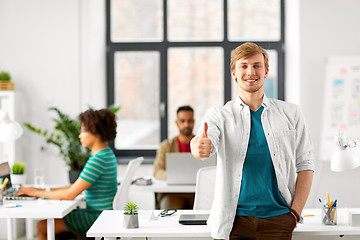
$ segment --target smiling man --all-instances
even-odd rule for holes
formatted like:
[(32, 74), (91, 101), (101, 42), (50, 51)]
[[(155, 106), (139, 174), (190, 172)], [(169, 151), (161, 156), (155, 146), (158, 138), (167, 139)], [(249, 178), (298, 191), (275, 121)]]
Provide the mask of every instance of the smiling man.
[(314, 168), (312, 144), (305, 125), (305, 121), (300, 110), (296, 105), (273, 99), (267, 98), (264, 93), (263, 84), (269, 73), (268, 54), (264, 49), (253, 43), (244, 43), (235, 49), (231, 56), (231, 73), (233, 78), (239, 86), (239, 96), (236, 100), (227, 102), (224, 107), (213, 107), (208, 110), (202, 121), (201, 127), (191, 143), (191, 149), (194, 156), (200, 159), (207, 158), (212, 154), (217, 153), (217, 173), (213, 206), (208, 222), (214, 239), (275, 239), (291, 240), (293, 230), (299, 220), (311, 187)]

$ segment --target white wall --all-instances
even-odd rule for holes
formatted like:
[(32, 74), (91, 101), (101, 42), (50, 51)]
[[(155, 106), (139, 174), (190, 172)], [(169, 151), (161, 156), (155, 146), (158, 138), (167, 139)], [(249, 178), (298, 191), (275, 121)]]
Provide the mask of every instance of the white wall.
[[(360, 2), (356, 0), (319, 0), (315, 1), (311, 0), (287, 0), (288, 5), (298, 5), (298, 11), (291, 10), (287, 12), (288, 17), (292, 18), (291, 25), (287, 25), (288, 35), (293, 34), (299, 38), (289, 35), (287, 40), (292, 40), (287, 46), (286, 53), (290, 53), (290, 58), (287, 59), (286, 74), (286, 98), (299, 103), (305, 115), (315, 145), (316, 168), (315, 177), (311, 193), (308, 200), (307, 207), (318, 207), (318, 197), (325, 198), (327, 192), (330, 193), (333, 199), (338, 199), (339, 206), (344, 207), (360, 207), (360, 188), (357, 183), (360, 181), (360, 169), (356, 169), (348, 172), (340, 173), (331, 172), (329, 162), (318, 160), (322, 125), (325, 83), (325, 61), (328, 56), (349, 55), (360, 55), (360, 33), (357, 29), (358, 17), (358, 11), (360, 8)], [(297, 79), (296, 83), (292, 79)]]
[[(14, 0), (10, 1), (0, 0), (0, 70), (10, 71), (16, 84), (16, 90), (22, 94), (22, 103), (19, 107), (23, 113), (22, 122), (29, 122), (50, 129), (54, 126), (49, 119), (53, 116), (46, 109), (52, 106), (57, 106), (74, 117), (89, 105), (98, 108), (105, 106), (105, 10), (104, 1), (92, 0), (34, 0), (28, 1)], [(320, 138), (325, 75), (325, 60), (327, 56), (338, 55), (360, 55), (360, 32), (356, 29), (358, 9), (360, 9), (360, 2), (356, 0), (287, 0), (286, 5), (287, 12), (286, 32), (286, 99), (301, 105), (313, 137), (317, 158)], [(352, 187), (359, 179), (360, 169), (344, 173), (332, 173), (329, 169), (329, 163), (316, 161), (317, 170), (311, 194), (307, 206), (316, 207), (318, 197), (324, 197), (326, 192), (330, 192), (339, 202), (340, 206), (359, 206), (360, 188)], [(53, 184), (63, 184), (66, 178), (67, 170), (61, 157), (56, 155), (57, 149), (53, 148), (50, 153), (39, 152), (39, 146), (44, 143), (42, 138), (26, 130), (24, 134), (18, 142), (21, 156), (28, 164), (28, 181), (33, 181), (33, 171), (35, 167), (46, 167), (47, 171), (46, 182)], [(152, 170), (148, 165), (144, 170), (147, 174)]]
[[(75, 117), (81, 111), (85, 110), (90, 105), (96, 108), (105, 107), (105, 11), (104, 1), (94, 0), (31, 0), (27, 1), (17, 0), (0, 0), (0, 70), (6, 70), (11, 73), (16, 84), (16, 91), (20, 92), (22, 103), (18, 107), (22, 115), (21, 122), (28, 122), (51, 130), (53, 124), (49, 119), (53, 116), (47, 111), (48, 107), (55, 106)], [(319, 153), (325, 78), (325, 57), (336, 55), (360, 55), (360, 33), (357, 26), (360, 1), (354, 0), (286, 0), (286, 99), (301, 106), (307, 120), (314, 142), (316, 159)], [(360, 188), (358, 184), (360, 176), (360, 169), (342, 173), (334, 173), (330, 171), (329, 162), (317, 161), (314, 184), (306, 207), (317, 207), (317, 197), (323, 197), (328, 192), (339, 201), (340, 207), (360, 207)], [(43, 167), (47, 169), (46, 182), (50, 184), (67, 184), (67, 168), (55, 148), (46, 153), (38, 151), (44, 142), (42, 138), (25, 130), (24, 134), (17, 142), (18, 151), (17, 156), (26, 161), (28, 165), (28, 181), (33, 182), (33, 168)], [(152, 174), (152, 167), (148, 165), (142, 167), (137, 176)], [(126, 168), (120, 165), (119, 174)]]
[[(5, 70), (10, 72), (16, 85), (16, 91), (20, 93), (22, 103), (16, 107), (21, 109), (20, 122), (29, 122), (37, 126), (51, 130), (54, 124), (49, 120), (55, 116), (46, 110), (50, 107), (55, 106), (74, 117), (80, 112), (86, 109), (89, 105), (95, 108), (105, 107), (105, 1), (87, 0), (36, 0), (26, 1), (16, 0), (10, 1), (0, 0), (0, 70)], [(22, 154), (17, 155), (18, 160), (24, 160), (27, 164), (28, 181), (33, 182), (33, 172), (36, 167), (46, 167), (46, 182), (52, 184), (62, 184), (67, 183), (67, 168), (62, 159), (57, 154), (57, 148), (50, 148), (50, 152), (39, 152), (40, 146), (44, 143), (44, 139), (26, 129), (23, 136), (17, 142), (17, 149), (22, 150)]]

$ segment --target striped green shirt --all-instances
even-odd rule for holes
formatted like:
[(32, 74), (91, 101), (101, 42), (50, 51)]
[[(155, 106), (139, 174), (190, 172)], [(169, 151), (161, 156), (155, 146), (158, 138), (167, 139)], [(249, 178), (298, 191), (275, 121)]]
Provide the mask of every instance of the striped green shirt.
[[(112, 209), (112, 203), (117, 190), (117, 164), (115, 155), (110, 148), (99, 151), (96, 155), (90, 157), (80, 175), (80, 178), (92, 184), (85, 192), (87, 205), (87, 209), (103, 210), (108, 209)], [(86, 233), (88, 230), (100, 214), (100, 212), (88, 211), (80, 209), (81, 210), (74, 210), (64, 217), (63, 221), (67, 230), (74, 233)]]
[(87, 207), (88, 209), (107, 210), (111, 210), (113, 201), (117, 190), (117, 165), (116, 158), (114, 154), (110, 148), (99, 151), (96, 155), (90, 157), (80, 175), (80, 178), (92, 184), (85, 192)]

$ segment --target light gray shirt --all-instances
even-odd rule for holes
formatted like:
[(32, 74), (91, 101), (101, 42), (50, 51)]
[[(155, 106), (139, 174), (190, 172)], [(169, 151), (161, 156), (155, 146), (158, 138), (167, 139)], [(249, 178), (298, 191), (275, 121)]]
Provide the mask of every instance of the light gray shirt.
[[(197, 138), (202, 134), (204, 122), (208, 122), (208, 129), (207, 134), (212, 143), (212, 154), (217, 153), (217, 166), (215, 190), (213, 203), (208, 221), (211, 231), (211, 237), (219, 239), (227, 239), (231, 231), (236, 212), (241, 185), (243, 164), (246, 156), (250, 133), (251, 123), (250, 108), (242, 102), (239, 97), (236, 100), (227, 102), (223, 107), (212, 107), (208, 110), (203, 119), (197, 134)], [(313, 149), (310, 137), (306, 127), (305, 121), (299, 107), (293, 104), (274, 99), (269, 99), (264, 95), (262, 106), (264, 107), (261, 118), (262, 123), (272, 160), (280, 193), (290, 208), (294, 195), (297, 172), (306, 170), (310, 170), (314, 171)]]

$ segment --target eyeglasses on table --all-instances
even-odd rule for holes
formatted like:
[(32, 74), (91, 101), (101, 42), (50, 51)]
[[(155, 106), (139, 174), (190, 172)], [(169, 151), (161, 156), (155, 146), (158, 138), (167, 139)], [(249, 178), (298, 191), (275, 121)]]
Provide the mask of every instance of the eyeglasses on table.
[(158, 216), (163, 217), (170, 216), (177, 212), (177, 209), (165, 209), (167, 210), (162, 210), (164, 211), (160, 212)]

